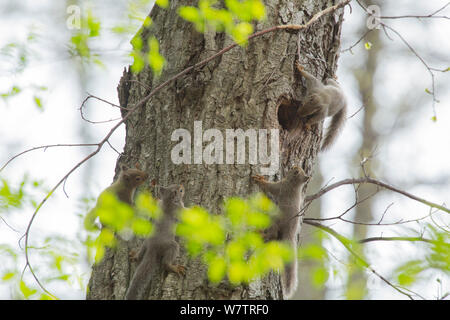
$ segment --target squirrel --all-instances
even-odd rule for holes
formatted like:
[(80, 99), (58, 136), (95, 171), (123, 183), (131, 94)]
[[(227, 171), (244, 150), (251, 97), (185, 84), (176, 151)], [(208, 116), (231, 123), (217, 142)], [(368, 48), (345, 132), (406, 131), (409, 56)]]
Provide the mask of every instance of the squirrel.
[(184, 194), (184, 187), (181, 185), (171, 185), (167, 187), (160, 187), (161, 199), (163, 216), (155, 223), (155, 234), (145, 240), (137, 256), (138, 266), (135, 272), (125, 297), (126, 300), (132, 300), (143, 299), (151, 286), (152, 276), (156, 268), (161, 267), (168, 272), (173, 272), (180, 276), (185, 276), (185, 267), (180, 265), (175, 265), (174, 261), (178, 254), (180, 245), (176, 242), (173, 228), (176, 221), (176, 214), (179, 209), (184, 208), (183, 198)]
[(302, 186), (310, 179), (300, 167), (294, 166), (287, 173), (286, 177), (280, 181), (276, 182), (270, 182), (260, 175), (256, 175), (252, 177), (267, 196), (274, 199), (280, 210), (279, 216), (275, 218), (272, 224), (264, 234), (265, 240), (277, 240), (289, 243), (292, 247), (294, 258), (292, 262), (286, 265), (281, 277), (284, 298), (290, 298), (295, 291), (297, 284), (297, 239), (300, 229), (301, 218), (300, 213), (304, 199), (303, 199), (301, 191)]
[(310, 73), (306, 71), (300, 63), (296, 60), (296, 66), (301, 75), (306, 79), (307, 95), (304, 103), (302, 107), (298, 109), (297, 116), (301, 118), (309, 118), (306, 120), (307, 128), (323, 120), (327, 117), (332, 117), (331, 123), (327, 130), (320, 150), (323, 151), (330, 147), (337, 137), (346, 119), (347, 103), (346, 98), (338, 82), (332, 78), (328, 78), (324, 84)]
[[(148, 177), (148, 174), (138, 169), (133, 169), (123, 164), (120, 167), (120, 173), (118, 179), (103, 191), (101, 193), (98, 199), (101, 198), (102, 194), (109, 193), (113, 194), (121, 201), (131, 205), (133, 204), (134, 195), (136, 188), (143, 184)], [(95, 223), (96, 215), (95, 210), (98, 205), (98, 201), (97, 199), (97, 204), (86, 216), (84, 222), (86, 229), (95, 229)]]

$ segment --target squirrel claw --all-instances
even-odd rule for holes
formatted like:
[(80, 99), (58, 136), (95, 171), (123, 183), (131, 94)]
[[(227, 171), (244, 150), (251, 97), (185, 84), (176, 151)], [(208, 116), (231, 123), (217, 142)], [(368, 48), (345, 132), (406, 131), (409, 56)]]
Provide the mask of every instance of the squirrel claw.
[(265, 178), (263, 176), (259, 175), (255, 175), (251, 177), (253, 178), (252, 179), (256, 181), (257, 182), (265, 182)]
[(130, 249), (129, 256), (129, 260), (135, 262), (138, 260), (138, 254), (137, 250), (133, 249), (131, 251)]
[(302, 65), (300, 64), (298, 60), (297, 61), (296, 59), (295, 64), (299, 72), (302, 72), (304, 69)]
[(310, 131), (312, 127), (312, 125), (308, 123), (305, 123), (305, 129), (308, 131)]
[(177, 274), (177, 275), (181, 277), (181, 276), (185, 276), (186, 272), (186, 270), (184, 266), (180, 265), (169, 265), (169, 269), (173, 272)]
[(186, 271), (185, 267), (181, 265), (177, 265), (176, 268), (178, 276), (185, 276), (186, 272)]

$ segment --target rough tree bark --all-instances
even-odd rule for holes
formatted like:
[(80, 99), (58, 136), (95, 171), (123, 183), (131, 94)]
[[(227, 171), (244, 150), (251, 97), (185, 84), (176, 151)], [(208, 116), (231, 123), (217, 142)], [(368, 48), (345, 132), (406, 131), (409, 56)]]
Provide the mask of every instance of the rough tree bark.
[[(300, 62), (315, 75), (324, 76), (335, 72), (343, 12), (341, 8), (334, 13), (324, 16), (307, 30), (300, 32), (300, 40), (296, 32), (276, 31), (251, 40), (246, 48), (237, 47), (200, 68), (194, 70), (157, 93), (144, 107), (129, 118), (126, 123), (126, 143), (123, 154), (117, 162), (132, 165), (137, 163), (162, 185), (181, 183), (186, 188), (185, 206), (199, 205), (214, 213), (220, 214), (224, 198), (231, 196), (246, 197), (259, 189), (251, 180), (251, 175), (259, 173), (258, 165), (244, 165), (207, 164), (175, 165), (171, 160), (171, 148), (179, 142), (171, 142), (171, 134), (175, 129), (184, 128), (190, 131), (193, 138), (193, 121), (202, 121), (203, 130), (212, 128), (219, 129), (225, 137), (225, 129), (280, 128), (280, 172), (273, 179), (278, 180), (294, 164), (302, 166), (307, 174), (311, 175), (319, 148), (322, 134), (322, 125), (315, 126), (309, 131), (302, 130), (292, 139), (291, 119), (294, 111), (300, 106), (305, 89), (294, 70), (298, 39), (300, 44)], [(118, 88), (121, 106), (131, 106), (148, 93), (149, 87), (153, 88), (178, 72), (208, 57), (231, 43), (231, 39), (223, 34), (210, 31), (203, 34), (197, 32), (192, 25), (177, 16), (177, 8), (182, 5), (192, 5), (191, 1), (179, 1), (170, 1), (170, 8), (164, 9), (155, 6), (150, 14), (153, 24), (151, 28), (142, 30), (141, 35), (144, 41), (152, 34), (159, 40), (161, 51), (167, 62), (161, 78), (155, 78), (147, 67), (137, 75), (126, 70)], [(186, 266), (186, 277), (180, 280), (174, 273), (156, 280), (148, 299), (282, 299), (279, 276), (274, 273), (247, 286), (231, 287), (223, 283), (216, 287), (208, 283), (204, 264), (197, 259), (188, 259), (183, 250), (177, 262)], [(127, 241), (119, 239), (117, 248), (107, 252), (103, 261), (94, 266), (88, 288), (87, 299), (123, 299), (135, 266), (129, 259), (129, 251), (139, 246), (142, 241), (136, 240)], [(265, 4), (267, 9), (267, 19), (255, 26), (256, 31), (280, 24), (301, 24), (306, 22), (316, 13), (334, 4), (332, 1), (320, 0), (300, 1), (267, 0)], [(127, 82), (128, 78), (139, 81)]]

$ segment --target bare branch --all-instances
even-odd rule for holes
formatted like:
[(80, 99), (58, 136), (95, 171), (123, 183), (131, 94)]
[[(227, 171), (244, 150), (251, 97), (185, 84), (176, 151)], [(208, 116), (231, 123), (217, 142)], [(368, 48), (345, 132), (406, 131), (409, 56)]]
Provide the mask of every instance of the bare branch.
[(358, 110), (348, 117), (347, 116), (347, 120), (350, 119), (356, 115), (363, 109), (364, 109), (365, 105), (362, 105)]
[(61, 144), (45, 145), (31, 148), (24, 151), (18, 154), (17, 154), (11, 158), (0, 168), (0, 172), (10, 163), (15, 159), (24, 154), (35, 150), (44, 149), (45, 152), (47, 148), (58, 147), (87, 147), (98, 146), (98, 144), (97, 143), (94, 143), (90, 144)]
[(14, 228), (9, 224), (7, 222), (1, 215), (0, 218), (5, 224), (5, 225), (13, 231), (17, 233), (19, 233), (19, 231)]
[(417, 242), (417, 241), (429, 243), (433, 243), (434, 241), (430, 239), (428, 239), (421, 237), (371, 237), (369, 238), (364, 239), (357, 241), (360, 243), (365, 243), (377, 241), (402, 241)]
[(84, 109), (86, 104), (89, 99), (93, 98), (110, 105), (110, 106), (118, 108), (127, 110), (127, 108), (122, 107), (115, 104), (106, 100), (88, 93), (88, 95), (82, 103), (79, 109), (80, 111), (81, 118), (85, 121), (92, 124), (106, 123), (116, 121), (121, 119), (119, 118), (112, 119), (108, 120), (98, 121), (93, 121), (88, 119), (84, 116), (83, 109)]
[(376, 29), (368, 29), (356, 42), (349, 47), (345, 49), (341, 50), (341, 54), (342, 53), (349, 51), (353, 54), (352, 49), (356, 46), (371, 32), (375, 30)]
[(450, 19), (450, 17), (446, 16), (438, 16), (436, 15), (450, 5), (450, 2), (444, 5), (444, 6), (432, 13), (428, 15), (411, 15), (391, 16), (381, 16), (377, 18), (382, 19), (393, 19), (412, 18), (422, 19), (427, 18), (446, 19)]
[(318, 192), (305, 198), (305, 202), (309, 202), (314, 200), (320, 197), (324, 194), (334, 189), (343, 185), (354, 184), (359, 184), (366, 183), (373, 184), (378, 186), (395, 192), (403, 195), (411, 199), (419, 202), (431, 207), (445, 212), (450, 213), (450, 209), (443, 206), (416, 196), (412, 194), (402, 190), (380, 181), (367, 177), (362, 178), (354, 179), (345, 179), (335, 183), (327, 187), (322, 189)]

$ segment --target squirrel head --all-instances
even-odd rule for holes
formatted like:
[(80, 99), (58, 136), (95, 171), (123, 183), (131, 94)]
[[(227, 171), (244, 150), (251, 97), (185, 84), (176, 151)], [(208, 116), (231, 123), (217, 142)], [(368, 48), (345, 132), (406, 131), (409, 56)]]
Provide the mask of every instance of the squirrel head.
[(293, 166), (288, 172), (287, 174), (287, 178), (302, 184), (308, 181), (311, 177), (306, 175), (304, 171), (301, 167), (297, 166)]
[(161, 186), (160, 187), (160, 194), (162, 202), (166, 204), (169, 204), (181, 207), (184, 207), (183, 199), (184, 195), (184, 189), (183, 185), (171, 185), (167, 187)]
[(145, 181), (148, 177), (147, 173), (137, 169), (132, 169), (127, 166), (122, 164), (120, 167), (121, 171), (120, 175), (120, 179), (122, 179), (127, 186), (132, 188), (136, 188), (145, 182)]

